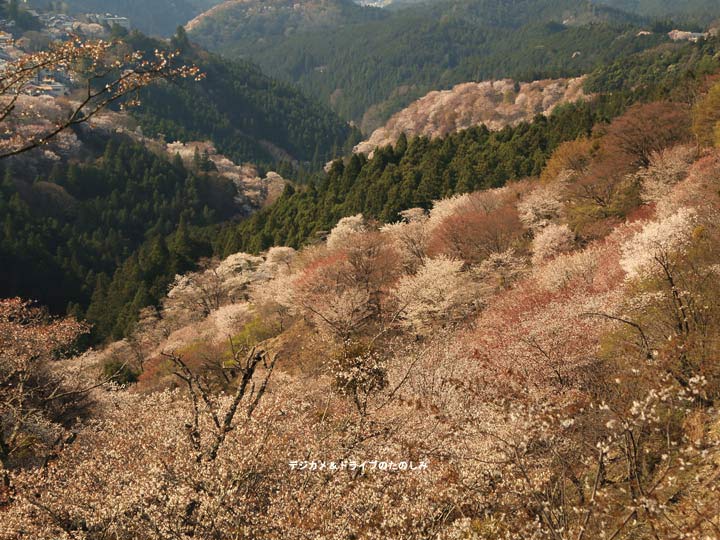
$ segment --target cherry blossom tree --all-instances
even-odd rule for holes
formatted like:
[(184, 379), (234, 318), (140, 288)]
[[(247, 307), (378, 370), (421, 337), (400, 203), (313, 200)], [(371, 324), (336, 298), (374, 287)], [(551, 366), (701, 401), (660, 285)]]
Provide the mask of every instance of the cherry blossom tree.
[(42, 309), (17, 298), (0, 301), (0, 472), (5, 473), (7, 469), (27, 464), (36, 464), (36, 459), (47, 459), (69, 434), (66, 428), (71, 426), (74, 415), (81, 414), (87, 392), (81, 381), (73, 381), (52, 369), (52, 363), (61, 360), (70, 353), (78, 337), (89, 331), (87, 326), (72, 319), (53, 319)]
[(351, 244), (353, 238), (367, 230), (367, 225), (365, 219), (360, 213), (356, 215), (343, 218), (337, 223), (328, 236), (327, 241), (327, 245), (329, 249), (346, 248)]
[(394, 293), (398, 300), (404, 321), (419, 332), (430, 331), (435, 325), (457, 321), (467, 314), (473, 304), (472, 283), (470, 273), (463, 271), (464, 262), (441, 256), (433, 259), (427, 259), (414, 275), (403, 277), (398, 283)]
[(561, 217), (563, 206), (562, 200), (564, 188), (562, 182), (556, 181), (552, 183), (538, 186), (525, 196), (518, 204), (519, 219), (525, 227), (532, 230), (539, 230), (543, 228), (553, 221)]
[(572, 250), (575, 244), (575, 235), (566, 224), (561, 225), (551, 224), (535, 235), (532, 245), (533, 257), (532, 259), (533, 265), (537, 265), (546, 260), (551, 259), (561, 253), (567, 252)]
[[(125, 43), (114, 41), (84, 41), (76, 36), (66, 41), (54, 43), (48, 50), (23, 56), (18, 60), (5, 64), (0, 73), (0, 126), (4, 134), (0, 144), (0, 159), (11, 157), (44, 145), (71, 126), (86, 122), (112, 103), (121, 101), (125, 107), (137, 104), (137, 91), (157, 81), (176, 78), (203, 78), (196, 66), (176, 65), (177, 53), (157, 50), (149, 57), (140, 51), (129, 51)], [(21, 98), (32, 81), (43, 71), (60, 71), (67, 72), (84, 86), (76, 99), (69, 100), (65, 109), (57, 117), (43, 120), (50, 120), (50, 125), (30, 134), (19, 128), (23, 124), (32, 123), (38, 116), (30, 107), (21, 107)]]
[(667, 275), (672, 273), (672, 268), (691, 241), (694, 225), (696, 221), (696, 211), (690, 208), (681, 208), (673, 215), (663, 219), (647, 223), (641, 231), (627, 242), (623, 249), (623, 257), (620, 263), (630, 279), (639, 278), (650, 276), (654, 272), (663, 272)]
[(330, 336), (342, 342), (371, 326), (382, 321), (386, 316), (393, 317), (392, 310), (386, 309), (385, 300), (389, 287), (395, 280), (399, 271), (398, 257), (381, 233), (355, 233), (354, 243), (343, 250), (332, 250), (324, 253), (307, 265), (292, 281), (292, 291), (288, 299), (295, 311), (309, 315), (316, 325)]
[(515, 205), (509, 202), (502, 204), (498, 201), (490, 200), (483, 196), (468, 197), (467, 203), (455, 209), (453, 213), (434, 228), (429, 244), (429, 251), (432, 256), (442, 254), (470, 263), (479, 263), (493, 253), (505, 252), (521, 235), (522, 229)]
[(415, 208), (400, 213), (402, 221), (386, 225), (381, 228), (381, 232), (390, 237), (393, 247), (402, 256), (403, 267), (407, 273), (414, 273), (427, 255), (427, 247), (429, 236), (429, 217), (423, 209)]
[(649, 166), (638, 171), (637, 175), (642, 185), (642, 197), (644, 202), (648, 203), (657, 202), (668, 194), (673, 186), (685, 178), (691, 165), (694, 161), (697, 153), (694, 147), (681, 145), (652, 154)]

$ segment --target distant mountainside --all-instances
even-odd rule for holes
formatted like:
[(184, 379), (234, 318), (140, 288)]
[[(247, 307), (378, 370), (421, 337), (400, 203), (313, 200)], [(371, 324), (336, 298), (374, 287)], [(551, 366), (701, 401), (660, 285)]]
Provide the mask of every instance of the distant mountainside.
[[(185, 81), (151, 87), (144, 92), (142, 98), (143, 106), (133, 113), (149, 136), (160, 136), (168, 142), (180, 141), (211, 140), (219, 151), (239, 163), (248, 161), (272, 166), (280, 161), (313, 163), (317, 165), (351, 147), (358, 139), (352, 128), (327, 107), (307, 97), (291, 86), (268, 77), (256, 66), (246, 61), (232, 61), (191, 46), (186, 41), (175, 39), (172, 45), (181, 48), (183, 62), (197, 64), (206, 76), (201, 82)], [(146, 38), (140, 34), (133, 34), (127, 38), (138, 50), (150, 50), (164, 46), (161, 42)]]
[(715, 0), (596, 0), (598, 4), (609, 6), (644, 16), (656, 18), (664, 18), (669, 17), (681, 21), (692, 21), (704, 26), (711, 22), (713, 18), (720, 17), (720, 2)]
[[(673, 0), (592, 0), (592, 3), (598, 6), (608, 6), (628, 12), (652, 18), (669, 17), (681, 20), (694, 20), (701, 23), (703, 18), (711, 18), (720, 16), (720, 4), (715, 0), (687, 0), (683, 1)], [(399, 9), (418, 4), (439, 3), (447, 0), (358, 0), (358, 3), (365, 5), (373, 5), (391, 9)]]
[[(331, 105), (342, 117), (360, 124), (365, 133), (381, 125), (390, 115), (431, 90), (446, 88), (464, 82), (508, 77), (522, 81), (577, 76), (619, 56), (657, 45), (665, 38), (657, 36), (636, 37), (640, 18), (609, 8), (592, 8), (577, 0), (522, 0), (510, 3), (497, 0), (447, 0), (396, 11), (361, 7), (337, 0), (300, 0), (295, 4), (290, 18), (286, 0), (274, 0), (270, 6), (284, 5), (287, 9), (266, 8), (256, 2), (228, 2), (204, 15), (189, 25), (191, 39), (231, 57), (250, 57), (270, 74), (298, 84), (307, 93)], [(263, 41), (252, 34), (261, 30), (258, 21), (262, 20), (274, 30)], [(329, 15), (342, 8), (344, 16), (334, 19)], [(217, 29), (239, 28), (235, 34)], [(371, 15), (372, 21), (356, 22)], [(308, 24), (316, 25), (314, 30), (306, 30)], [(233, 16), (240, 16), (240, 24)]]
[(56, 9), (61, 8), (68, 13), (107, 12), (127, 17), (131, 20), (132, 27), (151, 35), (170, 36), (179, 25), (183, 25), (192, 18), (223, 0), (73, 0), (54, 1), (50, 0), (31, 0), (31, 4), (36, 7), (47, 8), (52, 4)]
[(226, 0), (190, 21), (186, 26), (187, 31), (191, 32), (193, 39), (205, 47), (241, 56), (246, 56), (271, 48), (293, 35), (309, 32), (327, 32), (351, 24), (355, 24), (385, 18), (387, 14), (377, 9), (362, 7), (350, 0)]
[(500, 130), (506, 126), (532, 120), (538, 114), (548, 115), (559, 105), (585, 98), (583, 87), (585, 77), (570, 79), (546, 80), (520, 84), (509, 79), (476, 83), (464, 83), (445, 91), (433, 91), (396, 114), (382, 127), (374, 131), (369, 139), (357, 145), (355, 151), (361, 153), (368, 153), (379, 147), (394, 144), (403, 133), (409, 138), (415, 136), (440, 137), (482, 124), (492, 130)]

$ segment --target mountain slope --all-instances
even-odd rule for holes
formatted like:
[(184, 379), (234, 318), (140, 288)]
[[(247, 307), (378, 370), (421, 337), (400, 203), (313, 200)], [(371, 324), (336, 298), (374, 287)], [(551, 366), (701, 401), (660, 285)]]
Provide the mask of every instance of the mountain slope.
[(534, 121), (492, 132), (483, 127), (477, 127), (431, 140), (425, 137), (409, 138), (401, 134), (394, 147), (379, 148), (369, 160), (360, 153), (345, 162), (335, 161), (327, 175), (305, 189), (288, 189), (276, 204), (256, 214), (240, 225), (231, 227), (215, 239), (215, 252), (224, 256), (239, 250), (258, 252), (278, 244), (296, 247), (311, 240), (320, 232), (329, 230), (343, 217), (362, 213), (368, 218), (389, 222), (396, 220), (399, 212), (417, 206), (428, 208), (433, 200), (478, 189), (499, 186), (510, 180), (539, 174), (547, 158), (560, 143), (591, 134), (595, 126), (609, 121), (637, 101), (675, 99), (679, 107), (695, 98), (705, 76), (720, 71), (718, 52), (720, 40), (714, 39), (702, 44), (671, 45), (669, 55), (664, 47), (627, 57), (591, 73), (585, 86), (598, 95), (593, 100), (557, 107), (549, 117), (539, 116)]
[[(124, 38), (132, 48), (147, 51), (170, 46), (182, 49), (179, 61), (198, 65), (206, 75), (205, 80), (163, 82), (140, 92), (141, 106), (127, 114), (110, 112), (63, 134), (44, 148), (1, 164), (0, 209), (3, 228), (0, 234), (0, 296), (19, 296), (37, 299), (57, 314), (67, 309), (96, 323), (93, 339), (122, 335), (131, 327), (140, 308), (158, 301), (175, 273), (192, 268), (199, 259), (211, 253), (207, 227), (243, 217), (280, 195), (284, 182), (277, 174), (265, 174), (285, 162), (320, 165), (358, 140), (348, 138), (354, 131), (333, 113), (290, 86), (267, 77), (254, 64), (227, 61), (191, 46), (179, 36), (170, 45), (135, 32)], [(66, 106), (63, 98), (21, 96), (16, 105), (43, 111)]]
[[(247, 56), (258, 62), (270, 74), (298, 84), (304, 91), (329, 104), (343, 117), (361, 124), (363, 131), (368, 132), (379, 126), (394, 112), (433, 89), (443, 89), (462, 82), (509, 77), (523, 81), (579, 75), (619, 55), (657, 44), (663, 38), (656, 36), (636, 37), (637, 30), (620, 24), (618, 19), (637, 23), (637, 18), (599, 9), (589, 11), (585, 3), (572, 0), (553, 2), (546, 0), (526, 0), (511, 3), (494, 0), (455, 0), (384, 13), (382, 19), (312, 32), (294, 32), (271, 39), (257, 47), (249, 47), (245, 41), (233, 39), (214, 41), (211, 46), (226, 56)], [(194, 25), (189, 38), (206, 44), (215, 38)], [(563, 26), (562, 20), (582, 20), (585, 25)]]
[(205, 47), (242, 56), (247, 56), (272, 47), (291, 36), (308, 32), (325, 32), (353, 24), (385, 18), (386, 14), (379, 10), (360, 7), (350, 0), (226, 0), (191, 20), (185, 27), (192, 35), (193, 39)]

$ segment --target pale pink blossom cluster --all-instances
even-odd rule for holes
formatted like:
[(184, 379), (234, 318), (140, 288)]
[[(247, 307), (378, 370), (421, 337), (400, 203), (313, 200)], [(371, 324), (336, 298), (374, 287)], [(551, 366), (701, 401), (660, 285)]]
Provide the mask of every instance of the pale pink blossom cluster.
[(452, 322), (468, 314), (473, 302), (473, 283), (468, 272), (463, 271), (464, 262), (442, 257), (427, 259), (414, 275), (406, 276), (399, 281), (394, 291), (400, 306), (403, 320), (418, 331), (429, 331), (438, 321)]
[(665, 261), (669, 261), (675, 257), (682, 257), (682, 251), (691, 242), (693, 231), (697, 217), (696, 210), (689, 208), (681, 208), (674, 214), (666, 218), (648, 222), (641, 231), (628, 240), (623, 247), (623, 253), (621, 264), (629, 279), (648, 277), (655, 273), (660, 272)]
[(327, 245), (330, 250), (341, 248), (348, 247), (354, 237), (366, 231), (367, 229), (365, 218), (360, 214), (353, 216), (342, 218), (331, 231), (327, 239)]
[(549, 224), (534, 235), (532, 247), (533, 255), (532, 259), (533, 265), (538, 265), (545, 261), (553, 258), (562, 253), (570, 251), (575, 247), (575, 235), (569, 227), (565, 224)]

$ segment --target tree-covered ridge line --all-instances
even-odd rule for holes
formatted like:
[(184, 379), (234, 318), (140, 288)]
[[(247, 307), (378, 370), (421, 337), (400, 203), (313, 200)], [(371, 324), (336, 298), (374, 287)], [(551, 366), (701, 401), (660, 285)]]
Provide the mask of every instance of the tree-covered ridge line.
[(389, 16), (386, 11), (361, 6), (351, 0), (303, 0), (299, 2), (295, 0), (248, 0), (244, 1), (228, 0), (203, 13), (185, 25), (187, 31), (198, 37), (203, 46), (212, 50), (221, 50), (225, 44), (233, 43), (248, 49), (261, 49), (268, 46), (274, 41), (283, 39), (292, 34), (301, 34), (311, 32), (327, 32), (339, 27), (380, 20)]

